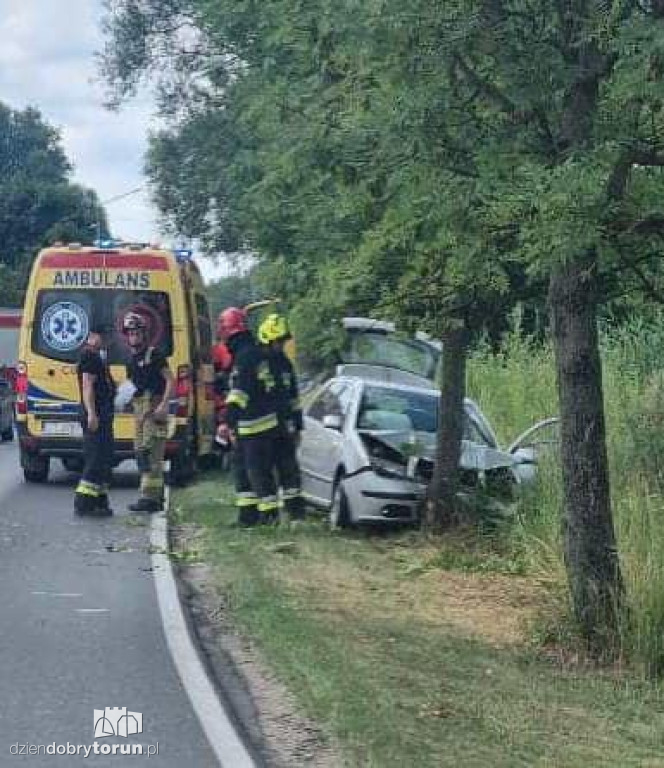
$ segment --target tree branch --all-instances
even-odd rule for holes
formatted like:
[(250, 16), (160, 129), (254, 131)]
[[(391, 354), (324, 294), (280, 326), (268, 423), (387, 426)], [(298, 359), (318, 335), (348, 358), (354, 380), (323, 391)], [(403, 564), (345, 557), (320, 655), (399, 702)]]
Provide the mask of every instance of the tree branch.
[(652, 215), (633, 223), (630, 229), (628, 230), (629, 234), (650, 235), (648, 234), (660, 235), (664, 235), (664, 214), (654, 214)]
[(660, 304), (664, 304), (664, 294), (660, 290), (659, 292), (638, 266), (631, 264), (629, 266), (631, 270), (638, 278), (646, 294), (653, 300)]
[(607, 197), (611, 200), (621, 200), (624, 195), (626, 186), (630, 176), (632, 168), (636, 165), (648, 167), (664, 167), (664, 155), (651, 148), (637, 147), (631, 147), (624, 152), (617, 162), (609, 178), (607, 185)]
[(518, 113), (516, 105), (495, 85), (479, 75), (463, 58), (460, 54), (456, 54), (455, 60), (462, 72), (471, 83), (491, 101), (507, 114), (514, 115)]

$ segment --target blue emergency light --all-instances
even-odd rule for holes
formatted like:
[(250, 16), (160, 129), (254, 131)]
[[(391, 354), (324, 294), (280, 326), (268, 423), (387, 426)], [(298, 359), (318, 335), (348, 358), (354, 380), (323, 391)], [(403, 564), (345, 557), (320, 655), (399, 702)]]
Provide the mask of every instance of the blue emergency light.
[(121, 242), (113, 239), (98, 239), (93, 242), (94, 247), (101, 249), (113, 249), (118, 247)]
[(175, 249), (174, 252), (176, 259), (177, 263), (183, 263), (187, 262), (191, 260), (193, 256), (193, 251), (190, 249)]

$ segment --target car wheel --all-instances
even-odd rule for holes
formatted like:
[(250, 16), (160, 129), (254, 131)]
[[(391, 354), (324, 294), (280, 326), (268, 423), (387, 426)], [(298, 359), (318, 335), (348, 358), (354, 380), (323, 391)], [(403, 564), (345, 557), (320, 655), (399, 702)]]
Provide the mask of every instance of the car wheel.
[(332, 499), (329, 515), (329, 525), (332, 530), (337, 530), (347, 528), (351, 526), (353, 521), (350, 509), (350, 505), (344, 487), (344, 482), (343, 475), (336, 480), (333, 490)]
[(6, 442), (8, 441), (12, 441), (14, 436), (13, 430), (12, 428), (8, 428), (2, 432), (0, 436), (2, 440), (2, 441)]
[(50, 462), (48, 457), (38, 456), (27, 454), (23, 454), (21, 458), (21, 464), (23, 469), (25, 481), (31, 483), (43, 483), (47, 481), (50, 467)]

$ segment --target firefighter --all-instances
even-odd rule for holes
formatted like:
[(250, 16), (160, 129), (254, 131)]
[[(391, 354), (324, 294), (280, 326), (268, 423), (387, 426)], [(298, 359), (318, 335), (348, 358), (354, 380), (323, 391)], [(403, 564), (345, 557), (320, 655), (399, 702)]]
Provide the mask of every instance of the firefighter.
[(277, 381), (263, 352), (248, 327), (246, 313), (239, 308), (231, 307), (222, 312), (219, 319), (219, 329), (221, 337), (228, 347), (234, 360), (230, 391), (226, 400), (229, 439), (234, 443), (234, 476), (236, 488), (236, 503), (238, 510), (238, 525), (248, 527), (260, 523), (269, 524), (278, 522), (278, 498), (274, 473), (275, 463), (275, 439), (278, 428), (277, 410), (278, 406)]
[(276, 437), (275, 454), (276, 469), (285, 511), (291, 521), (298, 521), (304, 519), (304, 502), (301, 492), (301, 479), (297, 453), (303, 426), (303, 421), (297, 377), (292, 363), (284, 351), (284, 345), (292, 337), (287, 320), (281, 315), (272, 313), (262, 322), (258, 330), (259, 341), (265, 346), (271, 369), (281, 382), (279, 409), (279, 429)]
[(83, 348), (77, 368), (81, 406), (81, 418), (83, 430), (84, 467), (75, 493), (74, 511), (77, 515), (112, 516), (108, 498), (113, 462), (113, 422), (116, 388), (106, 358), (104, 342), (104, 329), (95, 326), (90, 332)]
[(128, 507), (134, 512), (159, 512), (163, 507), (164, 483), (163, 465), (170, 400), (174, 391), (174, 379), (164, 355), (154, 347), (149, 345), (146, 320), (138, 313), (128, 313), (123, 320), (123, 330), (132, 353), (131, 361), (127, 364), (127, 376), (135, 388), (132, 400), (135, 422), (135, 453), (140, 475), (140, 498)]

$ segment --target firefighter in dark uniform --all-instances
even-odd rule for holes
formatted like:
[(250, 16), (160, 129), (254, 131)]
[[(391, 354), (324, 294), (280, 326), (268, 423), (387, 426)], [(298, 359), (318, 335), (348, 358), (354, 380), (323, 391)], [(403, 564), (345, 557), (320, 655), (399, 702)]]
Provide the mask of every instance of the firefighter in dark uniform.
[(305, 519), (304, 502), (301, 491), (301, 478), (297, 452), (303, 427), (303, 421), (297, 376), (292, 363), (284, 351), (284, 345), (292, 337), (287, 320), (281, 315), (272, 313), (262, 322), (258, 330), (259, 341), (265, 346), (265, 352), (270, 362), (270, 368), (280, 381), (278, 414), (279, 418), (279, 427), (275, 440), (275, 458), (277, 477), (281, 490), (281, 497), (285, 511), (291, 522)]
[(135, 423), (135, 453), (140, 475), (140, 498), (128, 507), (130, 511), (151, 513), (162, 510), (164, 495), (164, 474), (163, 467), (170, 400), (174, 391), (174, 379), (165, 357), (157, 348), (148, 345), (147, 323), (139, 313), (128, 313), (123, 320), (123, 331), (133, 355), (127, 367), (127, 376), (135, 388), (132, 400)]
[(106, 361), (104, 343), (104, 329), (96, 326), (90, 333), (83, 348), (77, 368), (81, 403), (81, 418), (83, 431), (84, 468), (75, 492), (74, 509), (76, 515), (108, 516), (112, 515), (108, 497), (113, 463), (113, 422), (116, 387)]
[(248, 327), (246, 313), (239, 308), (231, 307), (222, 312), (219, 319), (219, 333), (233, 355), (233, 370), (230, 389), (226, 401), (229, 436), (234, 444), (234, 474), (239, 525), (248, 527), (260, 523), (277, 523), (279, 508), (275, 478), (275, 439), (278, 429), (278, 389), (279, 384), (261, 347), (256, 341)]

